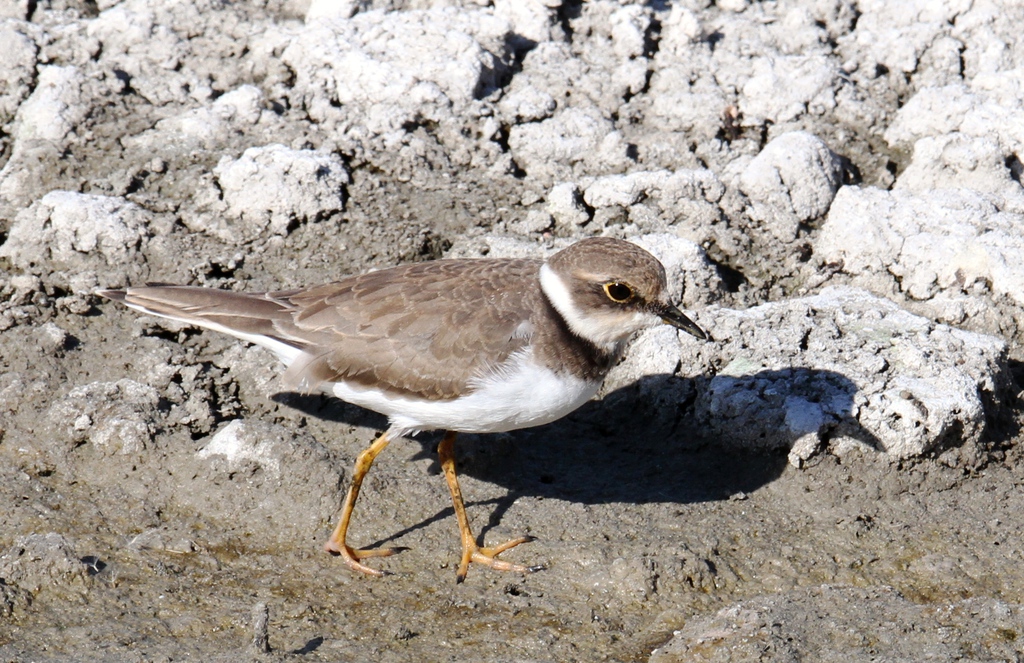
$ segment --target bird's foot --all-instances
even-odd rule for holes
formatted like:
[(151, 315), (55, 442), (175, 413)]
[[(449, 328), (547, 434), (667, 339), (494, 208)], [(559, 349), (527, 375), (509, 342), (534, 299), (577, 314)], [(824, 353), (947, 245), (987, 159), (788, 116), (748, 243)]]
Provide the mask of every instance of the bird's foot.
[(518, 573), (532, 573), (544, 569), (545, 565), (526, 566), (498, 559), (497, 556), (503, 552), (521, 544), (534, 541), (536, 537), (528, 536), (523, 536), (493, 547), (481, 547), (471, 540), (465, 541), (463, 545), (462, 558), (457, 573), (457, 583), (461, 583), (466, 579), (470, 562), (485, 565), (500, 571), (508, 571)]
[(403, 547), (396, 547), (372, 549), (355, 549), (342, 542), (337, 542), (332, 539), (325, 544), (325, 550), (332, 555), (341, 557), (347, 566), (353, 570), (370, 576), (381, 577), (394, 574), (388, 571), (375, 569), (367, 566), (359, 561), (367, 558), (392, 556), (408, 549)]

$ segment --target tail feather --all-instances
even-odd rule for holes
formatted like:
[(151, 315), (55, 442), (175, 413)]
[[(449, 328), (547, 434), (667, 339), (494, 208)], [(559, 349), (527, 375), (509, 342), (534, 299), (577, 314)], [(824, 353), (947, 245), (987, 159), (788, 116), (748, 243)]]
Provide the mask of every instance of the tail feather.
[(281, 343), (299, 351), (303, 345), (292, 338), (284, 338), (280, 329), (291, 325), (292, 313), (285, 303), (269, 298), (263, 293), (244, 293), (190, 286), (161, 285), (129, 288), (125, 290), (99, 290), (97, 294), (145, 313), (223, 332), (248, 341), (259, 343), (282, 355)]
[(124, 302), (127, 294), (127, 290), (106, 289), (96, 291), (97, 294), (113, 301)]

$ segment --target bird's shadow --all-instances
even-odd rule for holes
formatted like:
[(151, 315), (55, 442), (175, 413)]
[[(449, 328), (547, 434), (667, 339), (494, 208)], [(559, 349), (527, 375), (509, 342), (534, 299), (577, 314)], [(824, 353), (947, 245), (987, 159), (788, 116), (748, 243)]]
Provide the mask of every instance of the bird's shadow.
[[(505, 487), (508, 496), (496, 500), (489, 523), (481, 527), (481, 536), (500, 522), (502, 515), (521, 496), (545, 497), (588, 504), (615, 503), (694, 503), (727, 499), (739, 493), (749, 493), (776, 479), (786, 466), (788, 450), (799, 436), (782, 425), (772, 428), (772, 441), (758, 441), (758, 431), (732, 430), (727, 437), (720, 432), (731, 428), (726, 414), (717, 415), (711, 397), (716, 379), (737, 381), (741, 390), (748, 385), (752, 394), (761, 393), (763, 415), (784, 421), (785, 392), (780, 397), (778, 385), (792, 384), (801, 398), (814, 400), (817, 391), (827, 390), (829, 421), (824, 437), (834, 431), (879, 449), (879, 441), (856, 421), (853, 413), (856, 384), (840, 373), (806, 368), (797, 368), (762, 372), (735, 378), (680, 378), (673, 375), (652, 375), (590, 402), (563, 419), (544, 426), (498, 434), (460, 434), (457, 444), (457, 463), (460, 474)], [(288, 393), (273, 398), (313, 417), (379, 429), (387, 428), (385, 417), (333, 399)], [(436, 458), (437, 433), (426, 433), (413, 438), (423, 449), (416, 457)], [(452, 514), (451, 507), (422, 522), (379, 543), (384, 543)]]

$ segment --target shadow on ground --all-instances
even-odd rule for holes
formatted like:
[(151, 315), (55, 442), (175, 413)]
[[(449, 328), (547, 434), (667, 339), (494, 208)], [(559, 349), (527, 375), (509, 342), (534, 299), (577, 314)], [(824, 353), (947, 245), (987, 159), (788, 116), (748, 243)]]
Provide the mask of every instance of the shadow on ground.
[[(694, 413), (695, 383), (672, 375), (655, 375), (613, 392), (552, 424), (503, 434), (461, 435), (457, 444), (460, 474), (505, 487), (510, 494), (497, 505), (499, 513), (520, 496), (537, 496), (591, 504), (617, 502), (639, 504), (655, 502), (688, 503), (726, 499), (738, 493), (751, 492), (778, 478), (786, 464), (788, 451), (796, 437), (782, 426), (771, 429), (771, 447), (757, 450), (732, 444), (724, 447), (703, 433)], [(385, 417), (327, 397), (282, 393), (273, 398), (313, 417), (383, 430), (387, 425)], [(845, 375), (799, 367), (799, 374), (827, 382), (832, 388), (830, 407), (836, 418), (834, 427), (871, 446), (879, 446), (873, 436), (858, 425), (851, 414), (856, 387)], [(412, 440), (423, 448), (419, 457), (436, 458), (437, 433), (424, 433)], [(777, 385), (787, 371), (764, 371), (741, 379)], [(687, 401), (674, 400), (678, 394), (690, 394)]]

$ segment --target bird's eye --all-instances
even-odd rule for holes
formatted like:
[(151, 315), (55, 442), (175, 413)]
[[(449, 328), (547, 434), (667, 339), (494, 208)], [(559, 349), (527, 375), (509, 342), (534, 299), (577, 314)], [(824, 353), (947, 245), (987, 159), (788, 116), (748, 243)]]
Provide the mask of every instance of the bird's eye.
[(618, 282), (612, 282), (604, 284), (604, 291), (611, 300), (617, 303), (625, 303), (633, 297), (633, 290), (626, 284)]

